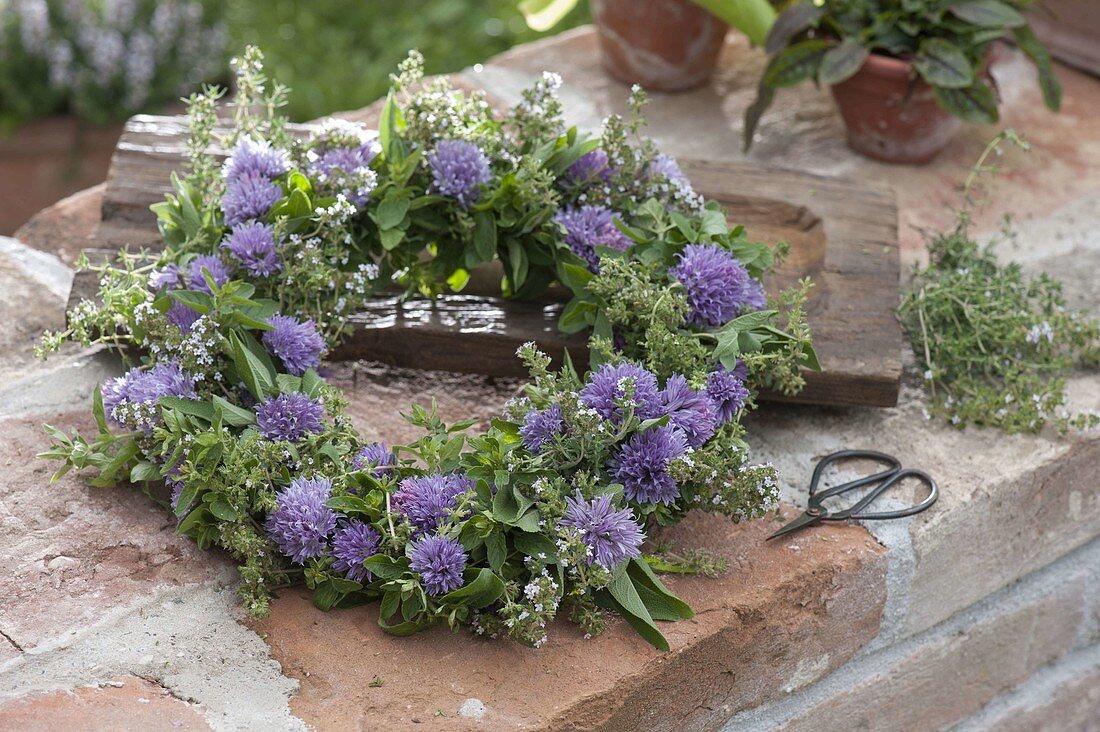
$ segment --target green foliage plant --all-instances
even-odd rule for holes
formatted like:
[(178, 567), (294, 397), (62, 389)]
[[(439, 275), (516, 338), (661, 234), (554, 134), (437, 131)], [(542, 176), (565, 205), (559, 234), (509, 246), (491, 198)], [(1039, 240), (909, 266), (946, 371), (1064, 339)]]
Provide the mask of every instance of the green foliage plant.
[(1095, 428), (1100, 422), (1097, 412), (1070, 413), (1066, 406), (1066, 375), (1075, 368), (1100, 368), (1100, 322), (1067, 307), (1060, 282), (1044, 274), (1028, 278), (1017, 263), (1001, 264), (991, 245), (980, 245), (970, 233), (970, 191), (976, 174), (990, 170), (985, 161), (1006, 142), (1025, 145), (1011, 130), (994, 139), (979, 161), (966, 185), (968, 206), (960, 212), (955, 228), (933, 235), (929, 245), (930, 264), (914, 269), (912, 286), (901, 302), (899, 314), (907, 329), (931, 397), (931, 412), (962, 428), (968, 425), (998, 428), (1008, 433), (1037, 432), (1048, 426), (1060, 431)]
[(744, 146), (750, 148), (759, 120), (770, 105), (777, 90), (810, 80), (817, 84), (835, 85), (855, 75), (872, 53), (912, 62), (914, 81), (921, 78), (933, 88), (939, 106), (964, 120), (989, 124), (998, 122), (997, 95), (982, 73), (992, 43), (1004, 39), (1014, 42), (1035, 65), (1046, 106), (1056, 112), (1061, 105), (1061, 87), (1053, 71), (1051, 57), (1029, 26), (1025, 15), (1034, 0), (796, 0), (783, 10), (769, 32), (764, 47), (771, 58), (760, 81), (757, 98), (745, 113)]

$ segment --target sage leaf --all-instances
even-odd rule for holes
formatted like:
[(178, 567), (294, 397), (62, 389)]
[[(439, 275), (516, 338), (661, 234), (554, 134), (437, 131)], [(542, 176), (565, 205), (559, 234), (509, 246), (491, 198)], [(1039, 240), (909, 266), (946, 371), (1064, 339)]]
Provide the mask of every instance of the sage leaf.
[(1027, 21), (1021, 13), (1007, 4), (998, 0), (966, 0), (962, 2), (957, 2), (948, 6), (948, 10), (958, 18), (972, 24), (984, 27), (1015, 28), (1026, 26)]
[(978, 81), (966, 88), (956, 89), (941, 87), (934, 87), (936, 98), (941, 107), (964, 120), (986, 124), (992, 124), (997, 122), (999, 118), (996, 96), (992, 89), (982, 82)]
[(922, 41), (919, 52), (913, 62), (918, 73), (930, 84), (935, 87), (951, 89), (959, 89), (970, 87), (974, 82), (974, 70), (964, 52), (957, 46), (941, 38), (933, 38)]
[(823, 56), (818, 74), (818, 80), (823, 84), (834, 85), (846, 80), (858, 72), (863, 65), (870, 53), (870, 49), (863, 45), (856, 38), (847, 38), (830, 50)]

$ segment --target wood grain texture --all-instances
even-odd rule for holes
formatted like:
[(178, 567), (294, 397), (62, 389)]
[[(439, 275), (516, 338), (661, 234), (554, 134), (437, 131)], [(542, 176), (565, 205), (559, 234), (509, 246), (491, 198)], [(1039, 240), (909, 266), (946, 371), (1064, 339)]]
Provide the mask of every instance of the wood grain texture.
[[(807, 311), (823, 372), (806, 372), (807, 388), (793, 398), (764, 393), (763, 399), (827, 405), (894, 406), (897, 402), (901, 373), (901, 329), (892, 312), (898, 301), (899, 268), (896, 206), (892, 192), (881, 191), (859, 182), (755, 165), (681, 159), (681, 165), (699, 192), (726, 207), (731, 222), (743, 224), (752, 239), (773, 243), (784, 240), (791, 244), (791, 257), (765, 282), (770, 291), (791, 285), (807, 274), (816, 282)], [(512, 302), (488, 295), (489, 287), (432, 302), (381, 297), (353, 318), (354, 334), (331, 355), (337, 359), (369, 359), (400, 366), (499, 375), (523, 375), (514, 353), (519, 344), (532, 340), (557, 359), (566, 347), (578, 362), (584, 361), (584, 337), (562, 338), (555, 325), (562, 303), (551, 298), (540, 302)], [(113, 160), (103, 200), (102, 220), (94, 238), (97, 248), (160, 248), (160, 239), (149, 207), (168, 193), (170, 172), (183, 168), (183, 118), (139, 116), (129, 121)], [(95, 277), (83, 272), (75, 280), (70, 302), (95, 295)], [(302, 134), (309, 126), (295, 126), (295, 131)]]

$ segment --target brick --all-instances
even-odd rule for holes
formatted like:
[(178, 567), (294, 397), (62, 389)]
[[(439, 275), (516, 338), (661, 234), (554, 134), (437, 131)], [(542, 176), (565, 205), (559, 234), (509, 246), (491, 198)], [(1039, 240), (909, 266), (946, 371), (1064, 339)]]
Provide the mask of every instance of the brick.
[(0, 703), (0, 728), (25, 732), (55, 732), (59, 730), (111, 730), (115, 732), (173, 732), (177, 730), (211, 730), (209, 726), (196, 708), (171, 696), (166, 689), (144, 679), (131, 676), (116, 680), (109, 685), (81, 687), (74, 690), (31, 694)]
[(1100, 474), (1100, 440), (1079, 438), (1024, 454), (1034, 463), (1034, 468), (998, 475), (987, 461), (975, 461), (991, 470), (993, 478), (985, 482), (977, 476), (957, 492), (950, 511), (914, 524), (911, 534), (917, 567), (912, 581), (907, 631), (911, 633), (927, 628), (994, 591), (1046, 565), (1100, 535), (1100, 492), (1096, 491)]
[(1073, 729), (1082, 732), (1095, 732), (1100, 729), (1100, 667), (1094, 667), (1088, 671), (1067, 679), (1055, 687), (1044, 691), (1042, 700), (1036, 704), (1009, 707), (999, 718), (990, 721), (986, 729), (990, 732), (1065, 732)]
[[(0, 606), (0, 632), (24, 650), (55, 642), (97, 623), (120, 608), (151, 596), (158, 586), (233, 580), (234, 570), (225, 555), (199, 551), (191, 540), (175, 535), (172, 515), (133, 487), (97, 488), (85, 485), (80, 475), (70, 474), (51, 486), (49, 478), (58, 465), (34, 457), (49, 444), (41, 427), (42, 417), (0, 421), (0, 431), (5, 438), (0, 460), (0, 596), (6, 599)], [(44, 420), (63, 428), (77, 426), (86, 436), (96, 429), (89, 413), (50, 416)]]
[(974, 712), (991, 699), (1024, 682), (1039, 669), (1073, 648), (1084, 613), (1084, 579), (1076, 575), (1050, 592), (1036, 592), (1014, 606), (1011, 601), (1001, 603), (956, 632), (931, 633), (928, 638), (918, 636), (902, 655), (824, 700), (802, 708), (781, 727), (787, 732), (829, 729), (858, 729), (864, 731), (929, 730), (946, 728)]
[[(731, 559), (731, 570), (720, 579), (675, 577), (668, 582), (697, 611), (694, 620), (662, 625), (673, 649), (665, 655), (649, 647), (617, 618), (603, 635), (587, 641), (575, 627), (560, 620), (550, 630), (548, 644), (535, 651), (505, 640), (484, 641), (439, 627), (406, 639), (387, 636), (375, 625), (376, 606), (323, 613), (315, 609), (302, 589), (290, 590), (274, 603), (271, 617), (257, 626), (286, 672), (300, 681), (301, 691), (290, 703), (294, 713), (316, 728), (404, 728), (417, 719), (428, 727), (495, 729), (611, 730), (626, 729), (668, 730), (715, 728), (734, 711), (767, 701), (813, 681), (842, 664), (876, 634), (885, 597), (883, 549), (858, 527), (831, 526), (778, 543), (762, 543), (775, 524), (763, 521), (736, 526), (719, 517), (694, 514), (664, 537), (675, 547), (717, 547)], [(460, 708), (479, 708), (472, 698), (485, 706), (481, 719), (456, 718)], [(378, 676), (384, 683), (374, 689), (365, 683)]]

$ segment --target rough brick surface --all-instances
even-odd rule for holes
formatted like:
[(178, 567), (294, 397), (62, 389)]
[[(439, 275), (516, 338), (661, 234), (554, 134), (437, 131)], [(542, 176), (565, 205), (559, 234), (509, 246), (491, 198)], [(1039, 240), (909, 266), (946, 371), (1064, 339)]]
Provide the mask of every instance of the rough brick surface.
[(81, 687), (70, 692), (56, 692), (33, 694), (0, 704), (0, 728), (25, 732), (56, 732), (60, 730), (110, 730), (114, 732), (166, 732), (180, 730), (210, 730), (209, 726), (195, 708), (175, 698), (164, 688), (141, 678), (128, 677), (104, 686)]
[[(715, 728), (732, 712), (771, 699), (818, 678), (843, 663), (877, 631), (884, 595), (884, 550), (857, 527), (833, 526), (777, 544), (761, 543), (774, 524), (762, 521), (736, 527), (718, 517), (693, 516), (664, 537), (675, 546), (719, 548), (731, 558), (731, 571), (721, 579), (675, 578), (668, 581), (697, 611), (694, 620), (662, 626), (674, 650), (665, 655), (644, 645), (622, 621), (614, 620), (605, 634), (586, 641), (578, 629), (562, 621), (554, 624), (546, 647), (534, 651), (506, 641), (485, 641), (439, 628), (405, 639), (386, 636), (375, 624), (376, 606), (323, 613), (313, 608), (303, 590), (290, 590), (274, 603), (271, 618), (258, 625), (285, 671), (299, 680), (302, 689), (291, 705), (296, 714), (316, 728), (404, 728), (418, 720), (429, 728), (465, 726), (490, 729), (522, 727), (553, 730), (626, 729), (670, 730)], [(471, 698), (486, 706), (482, 720), (456, 725), (459, 708)], [(378, 677), (383, 685), (371, 688), (365, 683)]]
[(993, 612), (953, 634), (940, 635), (914, 645), (906, 655), (845, 691), (802, 711), (782, 728), (787, 732), (853, 729), (888, 732), (901, 729), (914, 731), (944, 729), (980, 708), (985, 703), (1022, 682), (1038, 670), (1073, 647), (1083, 615), (1083, 582), (1069, 582), (1055, 591), (1039, 595), (1017, 607), (1007, 607), (1004, 613)]
[[(48, 439), (41, 427), (42, 417), (0, 422), (4, 441), (0, 459), (0, 593), (0, 632), (25, 651), (58, 642), (151, 593), (158, 584), (174, 585), (233, 577), (231, 564), (218, 553), (200, 552), (190, 540), (175, 535), (172, 517), (132, 487), (98, 488), (85, 485), (79, 476), (69, 474), (51, 487), (49, 481), (56, 464), (34, 458), (36, 453), (48, 447)], [(61, 428), (78, 427), (86, 434), (95, 432), (90, 415), (55, 415), (45, 420)]]
[(1024, 707), (1011, 707), (1002, 715), (987, 726), (988, 732), (1095, 732), (1100, 729), (1100, 667), (1095, 667), (1067, 680), (1051, 689), (1045, 691), (1043, 700), (1035, 705)]

